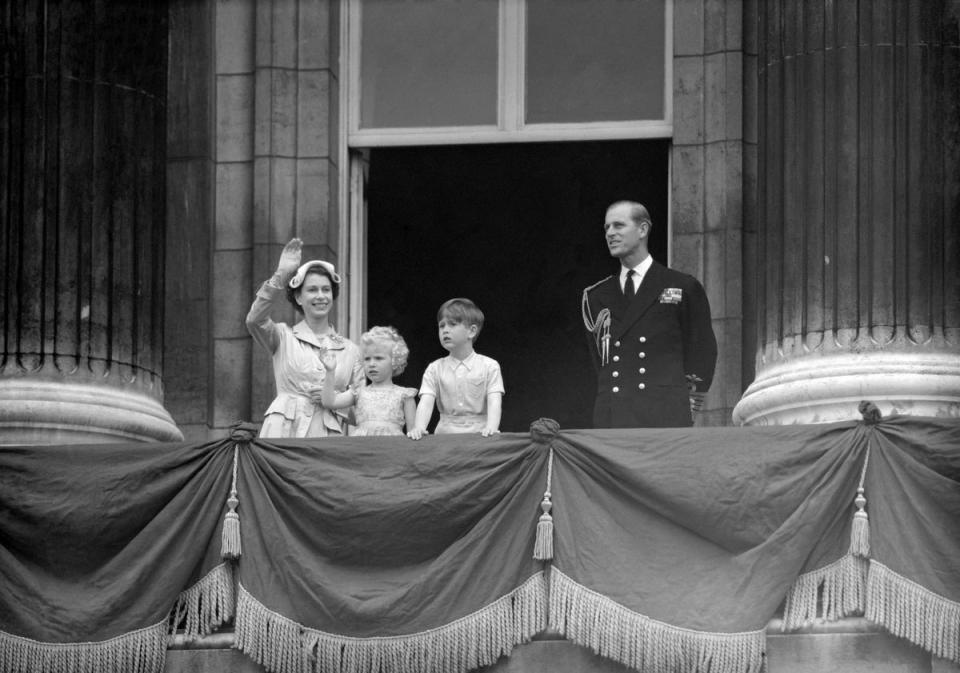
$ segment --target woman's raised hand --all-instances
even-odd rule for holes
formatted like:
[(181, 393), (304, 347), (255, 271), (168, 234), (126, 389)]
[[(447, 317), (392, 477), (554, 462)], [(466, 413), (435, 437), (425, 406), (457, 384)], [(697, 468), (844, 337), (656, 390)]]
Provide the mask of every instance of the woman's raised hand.
[(292, 238), (285, 246), (281, 254), (278, 264), (277, 271), (287, 278), (293, 275), (297, 270), (301, 264), (302, 246), (302, 241), (298, 238)]

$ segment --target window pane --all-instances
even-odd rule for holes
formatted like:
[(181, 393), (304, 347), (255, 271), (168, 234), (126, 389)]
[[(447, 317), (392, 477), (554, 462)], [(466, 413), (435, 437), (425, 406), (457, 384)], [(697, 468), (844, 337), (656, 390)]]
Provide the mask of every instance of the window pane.
[(620, 121), (664, 118), (664, 86), (665, 12), (663, 0), (528, 0), (527, 13), (526, 96), (526, 123)]
[(455, 125), (495, 125), (497, 121), (498, 45), (498, 0), (363, 0), (361, 7), (361, 128), (450, 126)]

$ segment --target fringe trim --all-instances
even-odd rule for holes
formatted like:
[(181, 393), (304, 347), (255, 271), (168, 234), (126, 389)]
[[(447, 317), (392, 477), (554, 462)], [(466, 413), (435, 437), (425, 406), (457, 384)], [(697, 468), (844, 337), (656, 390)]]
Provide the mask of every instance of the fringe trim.
[(550, 596), (550, 627), (576, 643), (590, 648), (596, 653), (644, 673), (707, 673), (756, 673), (764, 670), (765, 630), (730, 633), (711, 633), (681, 628), (658, 621), (628, 609), (610, 599), (579, 584), (553, 567), (551, 571)]
[(863, 614), (866, 601), (866, 583), (869, 560), (848, 553), (832, 564), (799, 576), (788, 591), (784, 610), (783, 631), (800, 628), (819, 620), (835, 621), (854, 614)]
[(165, 621), (160, 623), (107, 640), (94, 642), (56, 643), (42, 642), (0, 631), (0, 672), (12, 673), (159, 673), (164, 668), (167, 645), (167, 631)]
[(896, 636), (904, 638), (939, 657), (960, 663), (960, 603), (949, 600), (894, 572), (879, 562), (873, 561), (870, 566), (870, 571), (867, 583), (867, 607), (865, 616), (868, 620), (881, 626)]
[(232, 618), (236, 610), (236, 598), (234, 586), (233, 564), (223, 563), (214, 568), (194, 585), (181, 593), (170, 613), (168, 630), (171, 634), (182, 627), (185, 638), (194, 638), (208, 634)]
[(358, 638), (328, 633), (306, 627), (263, 606), (240, 585), (234, 647), (242, 651), (272, 673), (297, 673), (309, 671), (337, 671), (341, 673), (459, 673), (495, 663), (499, 657), (509, 654), (515, 646), (528, 641), (545, 627), (545, 583), (543, 573), (539, 572), (511, 592), (478, 611), (445, 625), (422, 632), (400, 636)]

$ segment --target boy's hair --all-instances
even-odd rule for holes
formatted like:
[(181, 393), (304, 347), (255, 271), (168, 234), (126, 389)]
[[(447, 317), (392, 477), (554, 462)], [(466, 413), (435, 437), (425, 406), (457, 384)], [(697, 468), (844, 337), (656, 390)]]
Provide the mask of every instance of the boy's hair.
[(437, 321), (438, 323), (445, 318), (454, 323), (463, 323), (469, 326), (477, 326), (477, 333), (474, 340), (478, 337), (484, 323), (484, 314), (474, 302), (466, 298), (458, 297), (446, 301), (439, 309), (437, 315)]
[(361, 335), (361, 345), (366, 346), (376, 342), (385, 342), (390, 345), (392, 375), (397, 376), (403, 372), (408, 362), (409, 350), (405, 341), (395, 328), (388, 326), (374, 326)]

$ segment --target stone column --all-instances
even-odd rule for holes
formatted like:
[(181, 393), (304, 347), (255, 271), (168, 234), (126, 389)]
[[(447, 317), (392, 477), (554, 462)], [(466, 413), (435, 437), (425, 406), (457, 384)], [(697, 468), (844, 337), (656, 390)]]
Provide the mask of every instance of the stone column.
[(0, 15), (4, 60), (0, 83), (0, 227), (3, 260), (0, 264), (0, 321), (0, 444), (180, 440), (181, 434), (162, 405), (162, 366), (165, 137), (166, 8), (163, 3), (90, 3), (74, 0), (53, 3), (12, 1)]
[(746, 424), (816, 423), (858, 418), (857, 403), (864, 398), (876, 402), (884, 414), (960, 416), (960, 95), (959, 2), (909, 0), (868, 3), (786, 0), (758, 3), (759, 33), (758, 167), (757, 318), (758, 344), (756, 378), (734, 410), (734, 422)]

